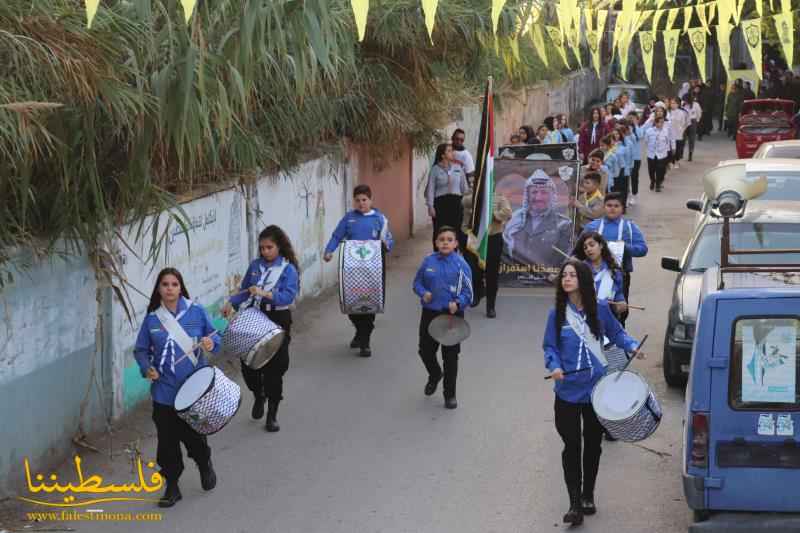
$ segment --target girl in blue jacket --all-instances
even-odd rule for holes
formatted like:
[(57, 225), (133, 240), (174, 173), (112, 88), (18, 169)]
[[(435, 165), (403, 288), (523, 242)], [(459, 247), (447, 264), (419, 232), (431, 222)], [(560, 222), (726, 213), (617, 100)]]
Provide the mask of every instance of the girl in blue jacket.
[[(353, 197), (354, 209), (346, 214), (337, 225), (325, 249), (323, 260), (328, 263), (332, 258), (334, 252), (342, 240), (381, 240), (384, 253), (391, 251), (394, 243), (392, 235), (390, 231), (388, 218), (372, 206), (372, 191), (368, 185), (363, 184), (355, 187), (353, 191)], [(355, 335), (350, 344), (350, 348), (359, 348), (361, 357), (370, 357), (372, 353), (370, 345), (370, 338), (375, 326), (375, 314), (350, 314), (348, 317), (356, 329)]]
[(591, 269), (597, 300), (607, 301), (615, 315), (619, 316), (627, 310), (623, 287), (623, 271), (614, 258), (604, 237), (597, 232), (583, 233), (576, 244), (572, 255), (586, 264)]
[(419, 354), (429, 375), (424, 391), (426, 396), (434, 394), (440, 380), (444, 377), (443, 388), (445, 407), (449, 409), (457, 408), (456, 393), (456, 383), (460, 345), (442, 346), (443, 371), (437, 360), (437, 354), (440, 344), (428, 334), (428, 327), (434, 318), (445, 313), (462, 317), (472, 302), (473, 294), (471, 283), (472, 276), (470, 268), (461, 255), (456, 252), (458, 245), (456, 229), (448, 226), (442, 226), (436, 230), (435, 241), (438, 252), (427, 256), (423, 261), (416, 274), (413, 284), (413, 291), (421, 298), (422, 311), (419, 329)]
[[(606, 361), (602, 351), (602, 340), (604, 336), (617, 346), (627, 351), (636, 353), (639, 344), (622, 329), (605, 301), (597, 301), (591, 271), (583, 262), (573, 259), (563, 263), (558, 276), (555, 306), (549, 313), (543, 344), (545, 365), (555, 383), (555, 426), (564, 443), (562, 463), (571, 506), (563, 519), (565, 523), (580, 525), (584, 514), (595, 514), (594, 490), (599, 464), (603, 429), (596, 416), (590, 398), (593, 387), (606, 372)], [(582, 370), (568, 375), (564, 374), (576, 370)]]
[(288, 237), (282, 229), (275, 225), (270, 225), (259, 234), (260, 257), (252, 262), (241, 282), (240, 292), (231, 297), (223, 312), (227, 316), (231, 314), (232, 309), (239, 309), (242, 304), (258, 308), (285, 331), (285, 337), (278, 351), (267, 364), (258, 370), (253, 370), (242, 362), (241, 365), (243, 377), (247, 386), (254, 394), (254, 403), (251, 413), (252, 419), (259, 420), (264, 414), (264, 404), (268, 399), (268, 407), (265, 429), (269, 432), (276, 432), (280, 430), (277, 420), (278, 405), (283, 398), (283, 377), (289, 366), (289, 348), (292, 319), (290, 305), (294, 303), (299, 291), (299, 268), (295, 253)]
[(174, 317), (190, 338), (200, 339), (199, 344), (206, 352), (218, 352), (221, 341), (219, 335), (215, 333), (209, 317), (204, 308), (191, 301), (180, 272), (173, 268), (165, 268), (159, 273), (151, 296), (146, 315), (138, 333), (134, 349), (134, 355), (142, 376), (151, 381), (151, 394), (153, 401), (153, 419), (157, 432), (157, 462), (168, 486), (159, 502), (159, 507), (170, 507), (183, 498), (177, 483), (184, 468), (180, 444), (185, 445), (189, 456), (195, 461), (200, 471), (202, 488), (207, 491), (213, 489), (216, 484), (216, 476), (211, 461), (211, 451), (206, 437), (197, 433), (182, 419), (178, 417), (174, 407), (174, 401), (179, 388), (195, 370), (208, 364), (203, 352), (198, 349), (188, 355), (168, 332), (167, 327), (160, 317)]

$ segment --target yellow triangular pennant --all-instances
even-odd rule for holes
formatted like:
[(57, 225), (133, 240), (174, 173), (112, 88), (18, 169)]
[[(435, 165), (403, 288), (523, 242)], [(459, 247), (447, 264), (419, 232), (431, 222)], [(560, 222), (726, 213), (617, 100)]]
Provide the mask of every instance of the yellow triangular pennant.
[(709, 34), (710, 32), (710, 25), (712, 24), (715, 14), (715, 10), (717, 7), (717, 2), (713, 2), (709, 4), (708, 3), (708, 8), (707, 23), (709, 27)]
[(648, 10), (641, 13), (637, 20), (635, 25), (634, 32), (638, 32), (641, 27), (648, 21), (651, 16), (653, 16), (654, 12), (653, 10)]
[(694, 9), (691, 5), (683, 8), (684, 21), (683, 32), (685, 33), (688, 31)]
[(782, 13), (789, 13), (791, 10), (791, 0), (781, 0), (781, 9)]
[(763, 5), (762, 0), (754, 0), (756, 6), (756, 10), (759, 17), (763, 17)]
[(601, 10), (597, 12), (597, 25), (596, 30), (601, 37), (605, 30), (606, 23), (608, 16), (608, 10)]
[(660, 9), (666, 1), (667, 0), (656, 0), (656, 9)]
[(547, 32), (562, 60), (567, 67), (569, 67), (569, 65), (564, 47), (563, 36), (559, 28), (551, 26), (544, 26)]
[(509, 43), (513, 56), (518, 63), (520, 60), (519, 41), (517, 36), (515, 36), (510, 38)]
[(746, 0), (736, 0), (736, 8), (733, 12), (734, 24), (739, 26), (741, 23), (741, 16), (744, 5)]
[(192, 16), (197, 0), (180, 0), (184, 11), (185, 20), (187, 24)]
[(705, 33), (710, 34), (710, 30), (708, 24), (706, 16), (706, 9), (705, 5), (696, 5), (696, 12), (700, 21), (702, 28), (707, 32)]
[(531, 34), (534, 48), (539, 56), (546, 67), (549, 66), (547, 54), (547, 49), (546, 49), (543, 35), (542, 28), (538, 23), (532, 26)]
[(717, 40), (721, 62), (727, 74), (730, 69), (730, 52), (731, 54), (730, 38), (731, 32), (733, 28), (729, 21), (716, 26), (717, 32)]
[(664, 30), (669, 30), (673, 29), (674, 24), (678, 14), (681, 8), (673, 8), (668, 10), (668, 16), (666, 25)]
[(780, 40), (787, 64), (790, 69), (793, 65), (794, 33), (794, 25), (793, 14), (791, 11), (787, 11), (774, 16), (774, 19), (778, 36)]
[(638, 35), (646, 75), (649, 83), (652, 83), (652, 75), (653, 53), (655, 42), (651, 31), (641, 31)]
[(717, 4), (718, 18), (718, 25), (721, 25), (729, 23), (731, 18), (732, 13), (734, 12), (736, 7), (735, 0), (719, 0)]
[(434, 28), (437, 8), (438, 6), (439, 0), (421, 0), (423, 9), (426, 27), (429, 35), (429, 38), (433, 43), (432, 38), (432, 33)]
[(664, 39), (665, 53), (670, 81), (673, 81), (675, 60), (677, 52), (679, 39), (681, 33), (681, 29), (670, 29), (663, 32)]
[(746, 44), (750, 53), (751, 58), (754, 64), (756, 72), (761, 80), (763, 79), (762, 68), (762, 36), (761, 27), (762, 19), (758, 18), (744, 21), (741, 21), (741, 28), (744, 35)]
[(701, 80), (705, 82), (707, 77), (706, 70), (706, 43), (707, 35), (705, 27), (697, 27), (695, 28), (690, 28), (688, 32), (691, 45), (695, 55)]
[(99, 4), (99, 0), (85, 0), (85, 7), (87, 14), (87, 28), (91, 28), (93, 20), (95, 16), (98, 9)]
[(652, 35), (655, 40), (656, 34), (657, 29), (658, 31), (658, 27), (660, 20), (660, 19), (665, 12), (664, 10), (658, 10), (654, 12), (654, 16), (651, 28), (652, 28)]
[(491, 9), (491, 17), (493, 26), (493, 30), (496, 35), (498, 27), (500, 15), (505, 4), (507, 0), (492, 0)]
[(365, 34), (366, 27), (369, 8), (369, 0), (351, 0), (351, 5), (355, 19), (359, 41), (363, 41)]

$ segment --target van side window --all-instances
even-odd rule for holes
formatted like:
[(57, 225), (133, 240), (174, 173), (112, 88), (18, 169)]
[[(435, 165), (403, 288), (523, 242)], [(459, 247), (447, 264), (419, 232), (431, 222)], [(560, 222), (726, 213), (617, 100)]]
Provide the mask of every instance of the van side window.
[(798, 356), (800, 349), (800, 317), (782, 317), (750, 317), (738, 319), (734, 324), (731, 351), (731, 359), (729, 381), (729, 404), (732, 409), (743, 410), (761, 410), (768, 409), (791, 410), (800, 410), (800, 360)]

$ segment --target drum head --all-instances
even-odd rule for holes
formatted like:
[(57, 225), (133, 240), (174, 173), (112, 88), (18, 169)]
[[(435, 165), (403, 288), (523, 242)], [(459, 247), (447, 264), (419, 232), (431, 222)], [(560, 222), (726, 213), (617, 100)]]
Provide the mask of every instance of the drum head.
[(254, 370), (258, 370), (265, 366), (279, 350), (285, 337), (285, 331), (282, 329), (277, 329), (272, 331), (266, 336), (253, 346), (250, 352), (243, 359), (248, 367)]
[(431, 321), (428, 328), (428, 332), (436, 341), (445, 346), (452, 346), (461, 342), (470, 336), (470, 326), (464, 318), (454, 315), (444, 314), (438, 316)]
[(614, 372), (606, 375), (597, 383), (592, 393), (592, 404), (597, 415), (603, 419), (611, 421), (624, 420), (638, 412), (647, 400), (650, 393), (650, 388), (646, 381), (637, 373), (628, 370), (621, 372)]
[(174, 407), (177, 412), (188, 408), (207, 392), (214, 380), (215, 372), (214, 367), (208, 366), (197, 369), (190, 375), (179, 389), (175, 398)]

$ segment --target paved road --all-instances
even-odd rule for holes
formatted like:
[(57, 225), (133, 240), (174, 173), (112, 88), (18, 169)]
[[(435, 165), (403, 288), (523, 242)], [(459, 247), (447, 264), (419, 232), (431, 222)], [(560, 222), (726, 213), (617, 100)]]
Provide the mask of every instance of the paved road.
[[(339, 312), (333, 296), (323, 299), (302, 314), (291, 349), (292, 362), (286, 381), (286, 398), (278, 416), (283, 430), (276, 434), (265, 434), (260, 423), (249, 421), (249, 397), (234, 422), (211, 440), (220, 485), (211, 493), (203, 493), (191, 461), (182, 481), (183, 501), (165, 513), (162, 523), (145, 525), (148, 531), (194, 531), (298, 533), (409, 532), (497, 533), (558, 531), (568, 504), (560, 466), (561, 443), (553, 425), (551, 384), (544, 381), (541, 342), (547, 310), (552, 306), (552, 291), (502, 292), (495, 322), (474, 311), (469, 318), (474, 331), (461, 354), (457, 411), (444, 410), (440, 394), (427, 399), (422, 392), (426, 377), (416, 352), (419, 307), (409, 287), (414, 271), (430, 244), (427, 232), (393, 252), (388, 291), (389, 312), (378, 319), (372, 359), (360, 359), (347, 348), (352, 326)], [(697, 161), (669, 174), (665, 193), (644, 192), (630, 214), (642, 227), (650, 244), (650, 255), (636, 263), (631, 301), (648, 308), (631, 316), (628, 329), (636, 336), (650, 333), (649, 359), (635, 364), (651, 381), (666, 413), (655, 435), (640, 445), (605, 443), (597, 492), (598, 515), (587, 518), (583, 531), (649, 533), (686, 531), (690, 515), (680, 487), (680, 440), (683, 392), (667, 390), (661, 374), (661, 347), (674, 275), (660, 270), (660, 256), (680, 254), (689, 235), (693, 218), (684, 206), (685, 199), (699, 195), (702, 172), (719, 160), (734, 157), (734, 145), (717, 136), (698, 144)], [(143, 524), (83, 522), (68, 524), (83, 532), (141, 531)], [(112, 467), (93, 457), (92, 462), (116, 477), (127, 472), (120, 456)], [(147, 409), (130, 423), (152, 436)], [(116, 507), (106, 504), (105, 511), (153, 510), (149, 505)], [(140, 444), (146, 455), (154, 456), (153, 436)], [(117, 435), (115, 448), (125, 438)]]

